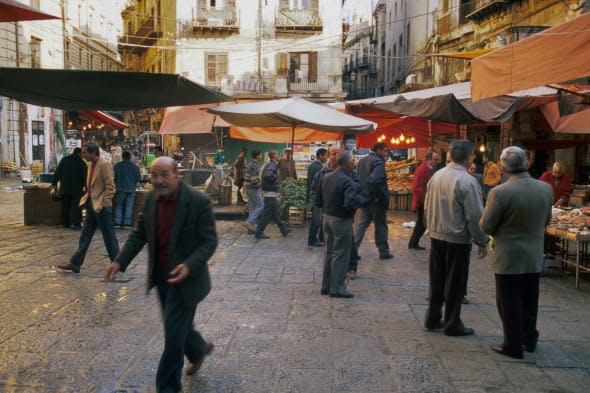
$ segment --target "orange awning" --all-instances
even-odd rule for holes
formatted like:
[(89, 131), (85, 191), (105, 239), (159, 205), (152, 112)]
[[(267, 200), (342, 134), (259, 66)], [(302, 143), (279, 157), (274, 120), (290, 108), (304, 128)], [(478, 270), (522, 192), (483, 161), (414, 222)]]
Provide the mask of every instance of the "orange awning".
[(104, 112), (100, 111), (83, 111), (79, 112), (79, 116), (87, 120), (95, 121), (95, 122), (108, 124), (110, 126), (114, 128), (120, 129), (129, 127), (129, 125), (111, 116)]
[(215, 115), (208, 113), (207, 109), (212, 108), (217, 106), (217, 104), (204, 104), (202, 105), (180, 106), (172, 107), (168, 107), (165, 112), (159, 131), (162, 134), (196, 134), (211, 133), (215, 119)]
[(590, 76), (590, 62), (588, 58), (590, 51), (590, 13), (586, 13), (574, 19), (536, 34), (521, 41), (505, 46), (490, 53), (474, 59), (471, 63), (472, 71), (472, 85), (471, 96), (473, 101), (494, 97), (525, 89), (533, 88), (549, 84), (574, 80)]
[[(272, 143), (290, 143), (293, 131), (291, 127), (242, 127), (230, 126), (229, 131), (230, 138), (245, 140)], [(294, 142), (298, 143), (318, 141), (337, 141), (342, 139), (342, 134), (337, 132), (327, 132), (301, 127), (297, 127)]]

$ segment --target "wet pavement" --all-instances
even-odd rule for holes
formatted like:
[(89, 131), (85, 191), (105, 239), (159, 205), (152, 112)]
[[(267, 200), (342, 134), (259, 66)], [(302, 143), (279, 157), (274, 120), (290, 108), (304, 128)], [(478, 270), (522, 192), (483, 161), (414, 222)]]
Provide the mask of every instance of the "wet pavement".
[[(590, 285), (583, 279), (579, 290), (575, 290), (573, 276), (551, 267), (541, 282), (539, 328), (541, 335), (536, 352), (516, 361), (491, 352), (489, 345), (501, 341), (501, 325), (495, 305), (494, 283), (488, 260), (472, 257), (468, 297), (471, 302), (462, 308), (464, 324), (475, 329), (475, 336), (462, 338), (446, 337), (440, 332), (425, 332), (422, 327), (428, 284), (427, 251), (409, 252), (406, 247), (411, 230), (400, 225), (414, 218), (409, 213), (390, 212), (390, 237), (395, 259), (379, 260), (370, 230), (359, 252), (362, 257), (357, 280), (348, 283), (355, 299), (335, 299), (319, 295), (322, 266), (322, 250), (306, 248), (306, 227), (298, 227), (285, 239), (274, 225), (266, 230), (271, 239), (256, 242), (237, 221), (218, 221), (220, 244), (211, 264), (213, 291), (197, 310), (196, 325), (216, 346), (197, 375), (184, 378), (184, 392), (364, 392), (587, 392), (590, 385)], [(96, 235), (80, 275), (57, 271), (56, 265), (66, 261), (76, 247), (79, 232), (60, 228), (23, 225), (22, 192), (0, 192), (0, 392), (61, 392), (154, 392), (154, 376), (162, 346), (162, 330), (155, 293), (145, 296), (146, 252), (141, 253), (117, 283), (105, 284), (100, 278), (107, 258), (100, 234)], [(116, 230), (121, 244), (129, 232)]]

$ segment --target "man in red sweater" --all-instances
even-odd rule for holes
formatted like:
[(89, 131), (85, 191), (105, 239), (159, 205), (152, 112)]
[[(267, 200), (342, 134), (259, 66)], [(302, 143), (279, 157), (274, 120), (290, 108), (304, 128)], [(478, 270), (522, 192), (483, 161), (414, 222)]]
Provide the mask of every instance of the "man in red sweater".
[(570, 177), (565, 172), (564, 164), (558, 161), (553, 164), (552, 170), (544, 172), (539, 179), (551, 185), (553, 192), (553, 202), (554, 206), (567, 206), (569, 201), (569, 196), (572, 190), (572, 185)]
[(419, 246), (419, 241), (426, 229), (424, 219), (424, 203), (427, 189), (427, 185), (435, 170), (439, 162), (439, 158), (438, 154), (430, 150), (426, 155), (423, 163), (415, 170), (412, 185), (413, 194), (412, 197), (412, 211), (416, 211), (417, 215), (416, 223), (408, 245), (408, 249), (419, 250), (423, 250), (426, 248)]

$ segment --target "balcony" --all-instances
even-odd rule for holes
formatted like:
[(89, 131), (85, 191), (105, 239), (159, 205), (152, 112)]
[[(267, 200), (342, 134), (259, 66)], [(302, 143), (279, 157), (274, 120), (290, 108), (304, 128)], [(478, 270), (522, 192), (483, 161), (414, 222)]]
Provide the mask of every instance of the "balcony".
[(505, 9), (508, 4), (512, 2), (511, 0), (474, 0), (471, 4), (472, 9), (470, 13), (466, 13), (465, 16), (467, 18), (476, 20), (481, 19), (492, 13)]
[(238, 13), (236, 7), (227, 7), (223, 8), (198, 8), (193, 16), (192, 29), (193, 33), (206, 32), (222, 32), (235, 33), (239, 32), (239, 28)]
[(275, 22), (275, 28), (277, 33), (303, 32), (313, 34), (317, 32), (321, 32), (323, 28), (322, 22), (318, 10), (314, 9), (291, 9), (283, 8), (278, 10)]
[(229, 75), (221, 78), (221, 91), (226, 94), (233, 96), (248, 95), (252, 94), (257, 95), (262, 95), (266, 94), (270, 95), (305, 94), (328, 93), (337, 93), (341, 92), (341, 78), (339, 75), (335, 76), (327, 76), (317, 77), (315, 81), (311, 81), (308, 79), (293, 79), (292, 81), (285, 77), (277, 76), (271, 76), (259, 78), (255, 77), (250, 77), (236, 78)]
[(119, 51), (140, 55), (146, 51), (150, 47), (155, 44), (158, 39), (162, 37), (160, 21), (153, 17), (149, 17), (141, 21), (138, 28), (135, 32), (128, 32), (129, 35), (119, 38)]
[(451, 32), (452, 24), (452, 19), (451, 14), (452, 13), (448, 12), (447, 13), (443, 15), (437, 19), (437, 34), (440, 35), (445, 35), (450, 33)]

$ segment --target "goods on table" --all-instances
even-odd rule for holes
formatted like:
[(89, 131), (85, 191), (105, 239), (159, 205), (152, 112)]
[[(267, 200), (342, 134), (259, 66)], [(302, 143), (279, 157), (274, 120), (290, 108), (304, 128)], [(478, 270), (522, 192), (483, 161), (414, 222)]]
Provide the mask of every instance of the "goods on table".
[(566, 210), (558, 208), (553, 208), (551, 224), (547, 229), (548, 233), (567, 237), (573, 240), (580, 237), (586, 237), (590, 236), (590, 207), (583, 207), (585, 208)]
[(6, 172), (16, 172), (17, 168), (17, 164), (14, 162), (6, 160), (3, 160), (1, 166), (2, 166), (2, 170)]
[(44, 171), (44, 165), (42, 161), (36, 160), (32, 162), (31, 167), (31, 171), (33, 176), (37, 176)]
[(396, 191), (402, 191), (404, 190), (411, 191), (411, 187), (412, 181), (413, 176), (409, 172), (410, 168), (417, 165), (418, 162), (411, 160), (405, 160), (401, 161), (386, 161), (385, 166), (386, 173), (388, 185), (389, 190)]

